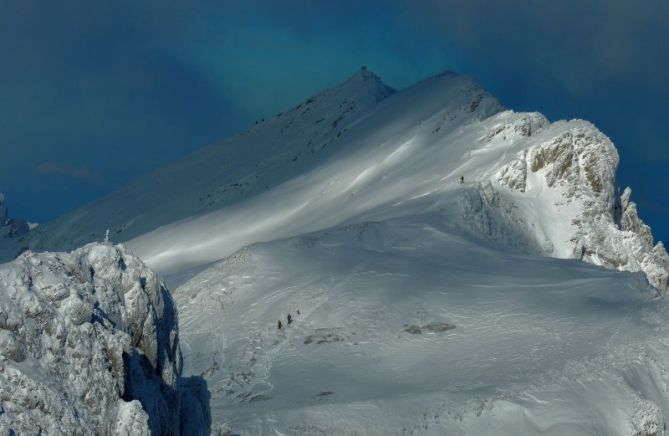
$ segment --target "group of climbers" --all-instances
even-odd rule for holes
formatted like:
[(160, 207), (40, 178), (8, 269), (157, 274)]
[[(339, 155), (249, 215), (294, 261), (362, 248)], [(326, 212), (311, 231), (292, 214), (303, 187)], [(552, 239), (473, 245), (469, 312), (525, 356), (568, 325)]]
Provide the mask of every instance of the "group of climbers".
[[(293, 322), (293, 318), (291, 314), (289, 312), (287, 315), (287, 325), (289, 325)], [(283, 328), (283, 324), (280, 318), (278, 321), (277, 319), (277, 327), (279, 330)], [(300, 311), (298, 309), (297, 311), (297, 315), (300, 315)]]

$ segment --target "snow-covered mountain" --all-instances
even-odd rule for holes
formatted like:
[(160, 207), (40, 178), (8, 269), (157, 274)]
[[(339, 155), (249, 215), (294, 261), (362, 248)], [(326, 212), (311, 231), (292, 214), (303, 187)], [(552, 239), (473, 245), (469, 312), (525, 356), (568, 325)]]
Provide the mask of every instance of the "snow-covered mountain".
[(25, 253), (12, 262), (0, 266), (0, 434), (117, 434), (122, 435), (175, 434), (208, 434), (210, 423), (207, 387), (202, 378), (181, 378), (182, 363), (176, 311), (171, 297), (161, 280), (138, 259), (125, 251), (122, 246), (91, 244), (70, 253)]
[[(448, 72), (396, 93), (371, 72), (360, 71), (336, 88), (325, 91), (233, 138), (202, 150), (181, 161), (132, 182), (112, 194), (31, 232), (13, 249), (68, 250), (102, 237), (108, 228), (114, 241), (130, 241), (128, 246), (161, 274), (188, 269), (214, 262), (251, 243), (293, 236), (334, 226), (423, 212), (440, 204), (460, 205), (471, 217), (461, 220), (464, 225), (526, 251), (560, 258), (578, 258), (591, 263), (628, 271), (644, 271), (651, 283), (663, 292), (667, 289), (669, 259), (661, 243), (655, 244), (650, 229), (640, 220), (627, 189), (619, 199), (615, 177), (619, 156), (611, 141), (588, 122), (578, 120), (550, 123), (539, 113), (517, 113), (505, 109), (473, 79)], [(489, 214), (499, 215), (504, 228), (488, 228)], [(461, 175), (471, 190), (460, 190)]]
[[(539, 113), (517, 113), (504, 109), (472, 79), (449, 73), (427, 80), (381, 101), (361, 119), (349, 126), (335, 153), (282, 183), (215, 211), (175, 222), (133, 239), (128, 245), (160, 272), (168, 272), (216, 261), (251, 243), (293, 236), (334, 226), (420, 213), (439, 207), (462, 208), (461, 224), (477, 234), (481, 233), (527, 252), (561, 258), (579, 258), (591, 263), (628, 271), (645, 271), (651, 284), (666, 292), (669, 260), (662, 244), (654, 245), (650, 229), (639, 219), (627, 189), (618, 199), (615, 175), (619, 155), (610, 140), (590, 123), (579, 120), (550, 123)], [(461, 190), (460, 176), (469, 189)]]
[(629, 187), (620, 193), (614, 177), (620, 157), (611, 141), (592, 124), (581, 120), (550, 122), (540, 114), (509, 111), (471, 78), (447, 72), (395, 93), (371, 72), (361, 71), (336, 88), (327, 90), (225, 142), (204, 149), (154, 173), (140, 177), (109, 196), (6, 242), (7, 251), (69, 249), (104, 236), (107, 229), (150, 267), (168, 278), (180, 316), (185, 373), (208, 380), (213, 429), (229, 428), (240, 434), (567, 434), (663, 434), (669, 415), (669, 354), (666, 329), (669, 256), (638, 215)]

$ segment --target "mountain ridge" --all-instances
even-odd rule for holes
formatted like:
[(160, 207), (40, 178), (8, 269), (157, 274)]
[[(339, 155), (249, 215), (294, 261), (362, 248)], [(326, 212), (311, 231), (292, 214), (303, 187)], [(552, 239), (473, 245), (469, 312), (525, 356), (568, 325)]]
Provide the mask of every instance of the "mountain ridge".
[[(283, 152), (280, 137), (295, 141), (299, 140), (300, 119), (330, 127), (317, 137), (298, 145), (301, 156), (309, 157), (330, 148), (345, 131), (354, 115), (356, 120), (377, 102), (395, 92), (371, 72), (361, 70), (336, 87), (322, 91), (305, 99), (289, 110), (270, 119), (260, 121), (252, 128), (216, 144), (198, 150), (178, 161), (131, 181), (110, 194), (47, 223), (16, 244), (13, 255), (23, 250), (71, 250), (89, 242), (102, 239), (108, 228), (114, 240), (121, 242), (169, 222), (207, 211), (235, 201), (250, 190), (265, 190), (264, 180), (256, 178), (258, 171), (269, 165), (274, 172), (295, 162), (297, 155)], [(162, 203), (156, 203), (156, 194), (170, 191), (185, 204), (172, 203), (170, 213), (161, 216)], [(229, 155), (234, 162), (245, 161), (235, 169), (226, 164)], [(313, 109), (314, 105), (324, 100), (327, 106)], [(272, 161), (264, 160), (267, 150)], [(144, 212), (152, 207), (154, 213)], [(14, 256), (4, 256), (6, 260)]]
[[(512, 218), (524, 225), (543, 255), (580, 259), (611, 268), (645, 272), (653, 285), (666, 292), (669, 263), (663, 244), (654, 244), (651, 231), (640, 219), (633, 203), (616, 198), (615, 173), (619, 159), (613, 143), (592, 124), (581, 120), (550, 122), (540, 113), (517, 113), (506, 109), (472, 78), (447, 71), (396, 93), (371, 71), (360, 70), (337, 87), (324, 90), (268, 120), (260, 120), (256, 126), (217, 145), (199, 150), (182, 160), (131, 183), (105, 198), (26, 234), (15, 249), (70, 249), (103, 236), (108, 228), (114, 240), (125, 242), (159, 272), (168, 273), (203, 265), (225, 257), (246, 244), (299, 234), (380, 215), (402, 213), (391, 203), (415, 203), (415, 196), (447, 197), (461, 175), (470, 183), (481, 183), (482, 203), (489, 208), (485, 194), (496, 190), (494, 197), (518, 205), (506, 207)], [(553, 212), (553, 217), (531, 210), (536, 206)], [(276, 205), (271, 211), (262, 202)], [(522, 206), (521, 216), (512, 216)]]

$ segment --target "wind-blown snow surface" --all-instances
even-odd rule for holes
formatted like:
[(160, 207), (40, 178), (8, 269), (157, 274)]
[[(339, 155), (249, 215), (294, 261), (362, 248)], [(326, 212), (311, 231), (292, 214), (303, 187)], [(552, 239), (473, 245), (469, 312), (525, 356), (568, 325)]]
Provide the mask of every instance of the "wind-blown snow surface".
[[(663, 434), (669, 411), (669, 305), (639, 274), (615, 272), (580, 262), (514, 254), (460, 233), (449, 210), (345, 227), (247, 247), (203, 272), (176, 290), (175, 299), (180, 312), (186, 373), (202, 375), (209, 381), (213, 423), (227, 422), (234, 433), (245, 435), (440, 435), (449, 434), (646, 435)], [(295, 321), (278, 331), (277, 319), (285, 324), (289, 312)]]
[(16, 260), (0, 266), (0, 434), (117, 434), (122, 435), (175, 434), (208, 434), (210, 425), (206, 384), (198, 377), (187, 379), (181, 377), (182, 364), (177, 321), (173, 300), (161, 280), (138, 259), (125, 251), (122, 246), (92, 244), (70, 253), (25, 253)]

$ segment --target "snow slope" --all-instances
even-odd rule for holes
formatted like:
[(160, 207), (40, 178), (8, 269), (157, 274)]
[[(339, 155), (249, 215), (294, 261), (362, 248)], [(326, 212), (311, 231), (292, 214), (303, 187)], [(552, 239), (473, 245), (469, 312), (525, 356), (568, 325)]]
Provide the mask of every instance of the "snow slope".
[(36, 251), (49, 250), (71, 250), (89, 242), (102, 240), (108, 228), (114, 241), (122, 242), (179, 219), (216, 210), (257, 194), (317, 165), (339, 147), (351, 126), (366, 116), (376, 103), (394, 92), (372, 73), (359, 72), (337, 87), (325, 90), (272, 119), (260, 122), (250, 130), (220, 143), (202, 149), (183, 159), (147, 175), (142, 175), (109, 195), (39, 227), (15, 247), (15, 252), (26, 246)]
[(651, 231), (639, 218), (626, 190), (626, 198), (616, 198), (615, 174), (619, 155), (610, 140), (590, 123), (579, 120), (550, 123), (539, 113), (517, 113), (505, 110), (471, 78), (448, 73), (429, 79), (383, 100), (367, 115), (348, 129), (345, 139), (331, 158), (272, 188), (216, 211), (171, 223), (131, 240), (128, 245), (150, 265), (163, 274), (205, 265), (222, 258), (251, 243), (288, 237), (340, 225), (421, 213), (432, 209), (439, 204), (472, 201), (452, 194), (459, 192), (461, 176), (479, 191), (478, 205), (470, 205), (471, 218), (459, 220), (467, 225), (479, 223), (473, 231), (517, 245), (517, 238), (494, 233), (485, 221), (487, 214), (499, 214), (501, 219), (514, 221), (525, 251), (560, 258), (578, 258), (596, 264), (627, 271), (644, 271), (651, 283), (663, 292), (667, 289), (669, 258), (661, 243), (654, 245)]
[[(669, 306), (640, 274), (614, 272), (578, 261), (521, 255), (462, 232), (449, 208), (420, 215), (340, 227), (279, 241), (250, 245), (201, 273), (175, 291), (182, 329), (182, 344), (186, 360), (185, 373), (205, 376), (212, 393), (211, 406), (215, 427), (223, 422), (240, 435), (534, 435), (660, 435), (669, 416), (669, 326)], [(277, 331), (276, 322), (291, 313), (294, 322)]]
[(182, 364), (176, 313), (173, 300), (161, 280), (138, 259), (127, 253), (123, 247), (104, 244), (90, 244), (71, 253), (24, 253), (17, 260), (0, 266), (0, 434), (118, 434), (122, 435), (159, 434), (209, 434), (208, 390), (200, 377), (181, 378)]

